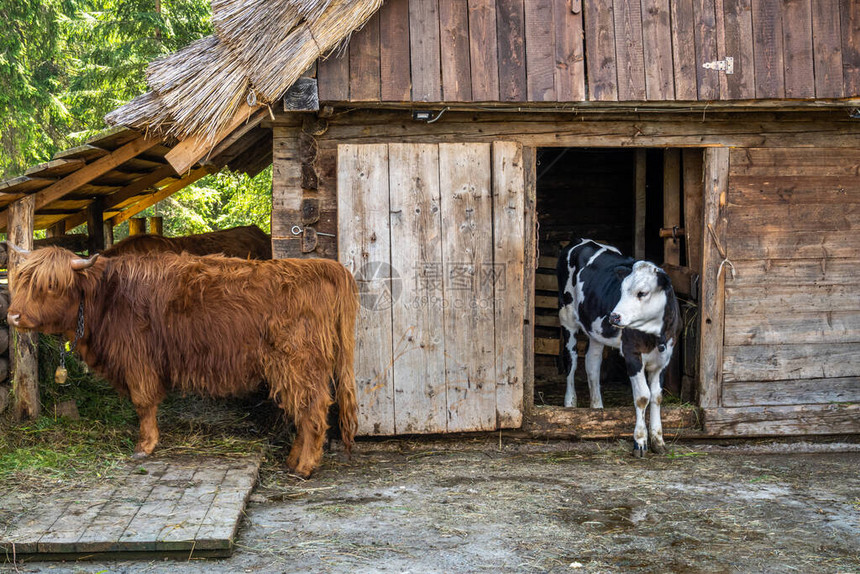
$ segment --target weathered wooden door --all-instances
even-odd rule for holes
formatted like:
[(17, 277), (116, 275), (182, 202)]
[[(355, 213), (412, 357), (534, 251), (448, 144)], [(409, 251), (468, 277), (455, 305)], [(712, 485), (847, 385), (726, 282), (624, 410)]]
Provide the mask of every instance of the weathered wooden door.
[(706, 430), (718, 434), (830, 434), (860, 432), (860, 358), (860, 286), (860, 179), (856, 176), (860, 160), (860, 149), (768, 148), (719, 148), (706, 150), (705, 185), (705, 258), (703, 278), (702, 373), (701, 405), (705, 408)]
[(359, 434), (367, 435), (472, 431), (519, 427), (522, 420), (524, 315), (524, 180), (522, 147), (516, 143), (498, 142), (491, 144), (392, 144), (340, 145), (338, 149), (338, 188), (339, 258), (356, 276), (361, 294), (361, 313), (357, 329), (356, 369), (359, 404)]

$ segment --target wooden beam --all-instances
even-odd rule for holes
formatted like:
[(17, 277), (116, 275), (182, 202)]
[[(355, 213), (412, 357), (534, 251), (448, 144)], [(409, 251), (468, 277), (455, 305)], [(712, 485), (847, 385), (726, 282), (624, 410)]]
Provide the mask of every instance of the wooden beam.
[(637, 149), (635, 152), (635, 208), (634, 231), (634, 257), (637, 259), (645, 259), (645, 227), (646, 205), (646, 149)]
[[(84, 166), (55, 183), (33, 194), (34, 209), (38, 210), (50, 203), (60, 198), (100, 176), (110, 171), (126, 161), (162, 142), (160, 139), (150, 138), (142, 136), (119, 148), (110, 154)], [(0, 212), (0, 229), (6, 229), (8, 221), (8, 211)]]
[(702, 274), (701, 258), (703, 239), (702, 225), (703, 217), (703, 169), (702, 165), (703, 151), (699, 149), (686, 149), (682, 151), (684, 206), (684, 222), (687, 262), (687, 266), (698, 274)]
[(706, 408), (720, 407), (724, 336), (725, 274), (730, 272), (727, 265), (721, 265), (725, 257), (726, 233), (727, 222), (726, 213), (729, 161), (729, 148), (706, 148), (704, 158), (704, 219), (703, 272), (701, 278), (701, 316), (699, 354), (699, 406)]
[(105, 249), (103, 210), (104, 199), (101, 197), (97, 197), (93, 201), (87, 208), (88, 251), (90, 256)]
[(110, 220), (104, 220), (103, 224), (105, 243), (105, 249), (112, 247), (114, 243), (114, 238), (113, 225)]
[[(41, 407), (39, 393), (38, 366), (38, 332), (23, 332), (11, 327), (12, 343), (10, 354), (13, 365), (12, 385), (14, 398), (14, 410), (19, 419), (27, 418), (34, 419), (40, 415)], [(25, 250), (33, 250), (33, 225), (35, 198), (29, 195), (11, 204), (8, 211), (8, 240), (13, 244)], [(13, 250), (9, 251), (10, 280), (14, 281), (14, 272), (21, 260), (20, 256)]]
[(158, 202), (166, 198), (187, 186), (205, 176), (216, 171), (214, 167), (204, 166), (193, 171), (181, 179), (168, 185), (157, 192), (142, 199), (141, 201), (126, 209), (112, 218), (112, 222), (114, 226), (118, 225)]
[[(104, 210), (108, 211), (120, 204), (138, 195), (145, 190), (154, 186), (160, 182), (176, 174), (171, 166), (166, 165), (146, 175), (106, 197), (104, 201)], [(86, 222), (86, 212), (80, 212), (65, 219), (66, 229), (72, 229)]]
[(253, 113), (258, 110), (259, 106), (251, 107), (246, 104), (242, 103), (232, 121), (212, 138), (205, 136), (192, 136), (181, 141), (169, 152), (165, 155), (165, 159), (170, 163), (178, 174), (184, 174), (196, 163), (208, 155), (218, 143), (228, 136), (250, 118)]
[(46, 237), (58, 237), (64, 235), (66, 231), (66, 226), (65, 221), (59, 221), (48, 229), (46, 232)]

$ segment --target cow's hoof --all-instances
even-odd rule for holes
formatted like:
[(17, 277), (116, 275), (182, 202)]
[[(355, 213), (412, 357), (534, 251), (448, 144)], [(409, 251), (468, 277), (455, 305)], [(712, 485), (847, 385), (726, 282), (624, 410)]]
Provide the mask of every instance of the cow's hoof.
[(148, 453), (141, 451), (140, 452), (136, 452), (130, 457), (134, 460), (140, 460), (148, 457)]
[(665, 444), (661, 442), (652, 441), (651, 448), (652, 451), (656, 454), (665, 454), (666, 451)]
[(633, 456), (637, 458), (643, 458), (647, 447), (645, 446), (640, 446), (638, 443), (634, 442)]

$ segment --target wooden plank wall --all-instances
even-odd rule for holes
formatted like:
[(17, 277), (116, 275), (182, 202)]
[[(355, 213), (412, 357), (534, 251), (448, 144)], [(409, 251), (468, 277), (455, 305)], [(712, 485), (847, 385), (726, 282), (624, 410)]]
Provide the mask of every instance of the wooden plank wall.
[(755, 148), (731, 150), (728, 191), (726, 251), (738, 274), (726, 277), (722, 407), (775, 406), (860, 401), (860, 288), (857, 281), (860, 265), (860, 181), (855, 174), (860, 167), (860, 149), (816, 149)]
[(360, 435), (379, 435), (470, 431), (520, 427), (523, 407), (525, 286), (524, 189), (524, 164), (522, 146), (515, 143), (342, 145), (337, 148), (339, 259), (356, 274), (363, 303), (357, 331), (356, 370)]
[[(319, 63), (319, 99), (326, 101), (448, 102), (704, 101), (716, 100), (841, 98), (860, 95), (860, 3), (846, 0), (406, 0), (392, 0), (354, 36), (346, 49)], [(701, 64), (727, 57), (734, 57), (734, 75), (704, 69)]]

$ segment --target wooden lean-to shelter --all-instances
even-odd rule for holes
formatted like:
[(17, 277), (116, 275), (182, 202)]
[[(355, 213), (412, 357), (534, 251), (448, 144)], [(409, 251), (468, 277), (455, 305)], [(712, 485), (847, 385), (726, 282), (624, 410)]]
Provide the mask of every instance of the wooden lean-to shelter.
[(553, 257), (565, 240), (581, 234), (613, 243), (629, 253), (664, 263), (684, 301), (685, 335), (668, 385), (688, 402), (663, 411), (666, 429), (717, 437), (860, 433), (860, 211), (860, 3), (855, 0), (394, 0), (387, 2), (262, 1), (213, 3), (215, 35), (150, 65), (149, 92), (107, 118), (171, 148), (163, 156), (178, 175), (205, 166), (256, 133), (260, 143), (235, 153), (233, 161), (273, 161), (273, 250), (278, 257), (337, 257), (357, 275), (362, 294), (357, 363), (362, 433), (370, 436), (521, 428), (542, 434), (580, 436), (627, 434), (632, 424), (632, 408), (564, 409), (556, 399), (558, 330), (554, 299)]

